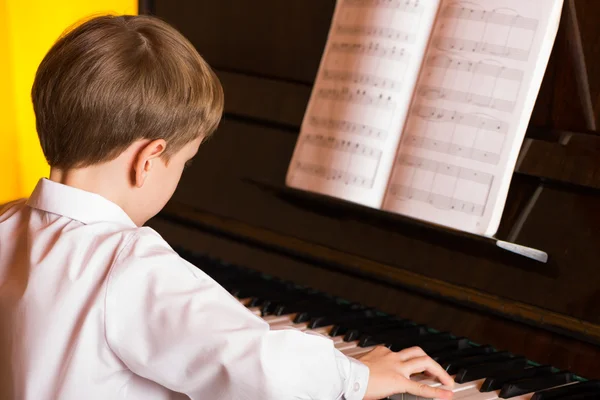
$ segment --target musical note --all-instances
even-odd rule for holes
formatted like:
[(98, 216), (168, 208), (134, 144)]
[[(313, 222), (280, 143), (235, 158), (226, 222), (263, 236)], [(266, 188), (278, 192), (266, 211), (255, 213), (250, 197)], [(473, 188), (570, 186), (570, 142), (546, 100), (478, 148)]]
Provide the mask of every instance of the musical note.
[(403, 31), (387, 27), (374, 26), (370, 25), (348, 25), (340, 24), (336, 26), (336, 32), (340, 34), (352, 35), (367, 36), (399, 40), (409, 43), (413, 43), (417, 36), (413, 33)]
[(387, 46), (372, 42), (368, 44), (344, 42), (333, 42), (330, 47), (329, 51), (350, 54), (364, 55), (389, 59), (404, 62), (408, 62), (410, 58), (410, 55), (404, 48), (393, 45), (391, 46)]
[(471, 114), (466, 114), (441, 108), (427, 107), (428, 106), (417, 105), (414, 110), (413, 113), (421, 118), (432, 122), (451, 123), (478, 128), (478, 129), (505, 134), (507, 133), (509, 127), (507, 122), (502, 121), (488, 117), (484, 117)]
[(422, 6), (422, 0), (344, 0), (343, 6), (348, 7), (360, 7), (379, 8), (383, 7), (407, 12), (421, 12)]
[(487, 173), (471, 169), (457, 166), (446, 163), (405, 154), (403, 154), (398, 157), (398, 164), (409, 166), (449, 176), (484, 184), (488, 186), (492, 184), (493, 178), (492, 174)]
[(401, 82), (397, 80), (389, 79), (385, 77), (370, 74), (366, 74), (349, 71), (329, 69), (324, 69), (322, 76), (324, 80), (331, 81), (336, 81), (350, 83), (361, 84), (389, 90), (397, 91), (401, 90)]
[(351, 133), (382, 140), (387, 139), (387, 131), (368, 125), (354, 123), (347, 121), (323, 117), (310, 116), (308, 119), (308, 123), (315, 128), (319, 128), (347, 133)]
[(333, 168), (329, 168), (324, 166), (311, 163), (301, 162), (295, 162), (296, 172), (302, 172), (323, 179), (330, 181), (336, 181), (341, 182), (347, 185), (351, 185), (366, 188), (371, 188), (374, 182), (374, 178), (362, 176)]
[[(416, 170), (428, 171), (433, 174), (433, 181), (441, 179), (453, 183), (452, 187), (456, 188), (462, 182), (472, 182), (479, 187), (479, 192), (484, 194), (485, 198), (489, 192), (494, 178), (491, 174), (476, 170), (420, 157), (405, 154), (401, 154), (397, 159), (397, 163), (406, 167), (411, 167)], [(459, 198), (453, 194), (449, 193), (437, 193), (432, 190), (426, 190), (402, 183), (396, 182), (390, 186), (389, 193), (398, 198), (404, 198), (417, 201), (425, 202), (437, 208), (452, 210), (473, 215), (482, 215), (485, 207), (485, 203), (470, 202)]]
[(427, 62), (427, 66), (435, 68), (440, 68), (465, 72), (469, 72), (480, 75), (497, 77), (497, 78), (521, 82), (525, 73), (521, 70), (512, 68), (507, 68), (503, 66), (499, 65), (482, 62), (473, 62), (460, 58), (456, 58), (450, 57), (444, 54), (439, 54), (428, 58)]
[(304, 138), (304, 143), (307, 144), (340, 151), (359, 155), (378, 160), (381, 158), (382, 152), (380, 149), (370, 147), (358, 142), (354, 142), (343, 139), (337, 139), (333, 137), (319, 134), (306, 134)]
[(412, 187), (408, 187), (400, 184), (390, 185), (389, 193), (393, 196), (400, 199), (405, 198), (411, 200), (427, 203), (436, 208), (446, 210), (452, 210), (465, 213), (470, 215), (481, 216), (484, 214), (485, 204), (477, 204), (452, 197)]
[(504, 45), (492, 44), (482, 41), (455, 38), (451, 37), (436, 37), (434, 41), (435, 47), (443, 51), (449, 51), (453, 50), (497, 56), (522, 61), (527, 61), (529, 56), (530, 51), (513, 47), (509, 47)]
[(513, 27), (535, 31), (538, 26), (538, 20), (530, 18), (523, 17), (518, 14), (508, 14), (494, 10), (490, 11), (473, 9), (473, 8), (453, 6), (447, 6), (442, 13), (442, 17), (468, 20), (475, 21), (483, 21), (487, 23)]
[(423, 97), (430, 99), (442, 99), (449, 100), (460, 103), (472, 104), (483, 107), (492, 108), (501, 111), (509, 112), (513, 111), (516, 103), (515, 102), (497, 98), (491, 96), (487, 96), (461, 91), (424, 85), (419, 88), (418, 94)]
[(471, 159), (482, 162), (497, 165), (500, 159), (500, 153), (497, 152), (485, 151), (472, 147), (431, 138), (424, 137), (419, 135), (411, 134), (407, 134), (407, 144), (413, 146), (422, 148), (438, 152)]
[(339, 89), (329, 88), (319, 89), (316, 94), (318, 98), (325, 100), (343, 101), (346, 102), (353, 103), (387, 109), (394, 109), (397, 103), (389, 96), (381, 94), (377, 95), (371, 95), (364, 90), (358, 90), (352, 91), (345, 87), (346, 88)]

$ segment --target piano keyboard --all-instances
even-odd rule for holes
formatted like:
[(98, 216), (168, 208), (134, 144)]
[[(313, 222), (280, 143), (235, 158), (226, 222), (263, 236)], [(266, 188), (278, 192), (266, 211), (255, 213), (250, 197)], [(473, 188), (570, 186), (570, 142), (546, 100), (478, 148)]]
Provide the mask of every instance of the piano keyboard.
[[(180, 255), (205, 272), (218, 282), (251, 311), (268, 322), (272, 329), (296, 328), (300, 330), (317, 332), (330, 338), (337, 349), (348, 356), (357, 357), (370, 351), (374, 346), (383, 345), (394, 351), (417, 345), (441, 365), (455, 380), (453, 399), (478, 400), (510, 399), (517, 400), (573, 400), (600, 399), (600, 381), (588, 381), (569, 372), (559, 370), (547, 365), (539, 365), (521, 356), (498, 350), (488, 345), (475, 344), (464, 337), (457, 337), (448, 332), (442, 332), (396, 316), (388, 315), (363, 305), (349, 302), (303, 286), (262, 274), (256, 271), (210, 258), (193, 254), (183, 250), (178, 250)], [(440, 386), (439, 382), (422, 375), (416, 375), (410, 378), (434, 386)], [(407, 394), (399, 394), (388, 398), (396, 400), (416, 400), (422, 398)]]

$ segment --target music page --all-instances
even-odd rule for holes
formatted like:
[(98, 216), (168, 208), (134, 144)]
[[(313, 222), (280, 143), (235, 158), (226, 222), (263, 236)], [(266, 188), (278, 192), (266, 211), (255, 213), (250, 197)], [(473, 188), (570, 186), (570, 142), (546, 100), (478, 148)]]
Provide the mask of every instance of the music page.
[(443, 0), (434, 28), (402, 137), (383, 207), (388, 210), (449, 227), (493, 237), (499, 225), (513, 171), (555, 38), (563, 0), (473, 0), (467, 1)]
[(338, 0), (330, 28), (328, 39), (286, 179), (287, 186), (333, 196), (372, 207), (381, 207), (403, 126), (440, 0)]

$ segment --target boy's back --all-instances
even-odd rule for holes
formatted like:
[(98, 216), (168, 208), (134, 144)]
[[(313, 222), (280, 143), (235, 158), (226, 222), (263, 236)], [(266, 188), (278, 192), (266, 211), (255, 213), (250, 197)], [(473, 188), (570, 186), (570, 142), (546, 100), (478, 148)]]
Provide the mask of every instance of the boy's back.
[(0, 399), (162, 399), (184, 397), (195, 399), (378, 399), (397, 392), (409, 392), (425, 397), (448, 397), (450, 392), (408, 379), (412, 374), (428, 371), (449, 386), (453, 380), (418, 347), (394, 353), (380, 346), (357, 360), (341, 353), (328, 338), (289, 329), (271, 331), (268, 324), (245, 307), (207, 275), (178, 256), (155, 231), (141, 226), (164, 206), (175, 190), (185, 166), (195, 156), (202, 141), (215, 130), (223, 110), (223, 90), (211, 69), (186, 39), (164, 22), (145, 16), (96, 17), (67, 33), (52, 48), (39, 66), (31, 93), (41, 147), (51, 168), (49, 179), (41, 179), (29, 198), (0, 208)]
[[(108, 283), (112, 267), (120, 254), (133, 239), (139, 244), (144, 243), (139, 236), (149, 236), (148, 243), (159, 242), (150, 231), (137, 228), (125, 213), (113, 204), (95, 195), (43, 179), (28, 201), (23, 200), (6, 206), (0, 213), (0, 313), (3, 324), (0, 357), (1, 399), (33, 399), (92, 398), (105, 399), (118, 397), (127, 398), (168, 399), (172, 393), (157, 384), (133, 374), (111, 350), (106, 331), (107, 299)], [(131, 341), (137, 337), (132, 331)]]

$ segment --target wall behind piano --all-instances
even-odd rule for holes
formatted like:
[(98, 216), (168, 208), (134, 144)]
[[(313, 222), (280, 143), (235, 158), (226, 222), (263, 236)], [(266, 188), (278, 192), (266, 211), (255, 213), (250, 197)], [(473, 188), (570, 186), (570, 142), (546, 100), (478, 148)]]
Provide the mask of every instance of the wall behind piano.
[[(600, 29), (595, 18), (600, 12), (600, 3), (593, 0), (566, 1), (559, 34), (536, 106), (520, 162), (512, 182), (507, 205), (498, 236), (547, 251), (551, 257), (547, 265), (508, 255), (489, 245), (430, 227), (333, 202), (305, 199), (289, 193), (283, 187), (285, 174), (325, 42), (334, 5), (333, 0), (264, 0), (260, 2), (237, 0), (171, 2), (156, 0), (151, 10), (181, 30), (216, 70), (224, 85), (226, 94), (225, 117), (215, 137), (202, 147), (194, 164), (185, 174), (172, 203), (182, 203), (217, 216), (222, 216), (286, 236), (298, 238), (444, 281), (600, 324), (600, 286), (594, 278), (600, 253), (600, 162), (600, 138), (595, 124), (600, 117)], [(568, 7), (576, 5), (576, 15)]]

